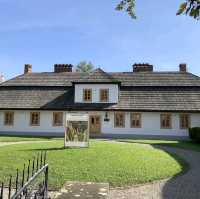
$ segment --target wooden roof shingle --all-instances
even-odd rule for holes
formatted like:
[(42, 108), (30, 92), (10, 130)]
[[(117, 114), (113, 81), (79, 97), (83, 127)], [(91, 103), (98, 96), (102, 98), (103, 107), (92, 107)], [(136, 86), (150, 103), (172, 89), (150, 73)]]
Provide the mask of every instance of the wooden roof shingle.
[(20, 75), (12, 79), (2, 83), (0, 86), (36, 86), (34, 87), (41, 86), (72, 86), (72, 82), (82, 82), (89, 83), (94, 82), (99, 83), (104, 82), (108, 83), (109, 82), (120, 82), (122, 86), (200, 86), (200, 78), (197, 76), (187, 72), (137, 72), (139, 73), (133, 72), (116, 72), (112, 73), (98, 72), (87, 73), (73, 72), (65, 72), (61, 73), (47, 72), (42, 73), (33, 73)]
[(200, 112), (200, 88), (173, 88), (169, 89), (161, 88), (135, 88), (125, 87), (121, 88), (119, 99), (119, 103), (115, 104), (105, 103), (107, 104), (97, 103), (74, 103), (74, 92), (72, 88), (61, 88), (59, 87), (55, 88), (47, 87), (49, 88), (41, 87), (36, 88), (34, 87), (17, 87), (19, 88), (11, 87), (7, 88), (3, 87), (0, 90), (0, 109), (25, 109), (29, 110), (33, 109), (48, 110), (97, 110), (101, 111), (105, 110), (136, 111), (171, 111), (178, 112), (176, 111), (193, 112)]
[[(100, 68), (90, 73), (70, 72), (56, 73), (50, 72), (23, 74), (0, 84), (0, 109), (21, 109), (60, 110), (97, 110), (144, 111), (177, 111), (200, 112), (200, 77), (187, 72), (120, 72), (106, 73)], [(75, 83), (120, 83), (119, 102), (115, 104), (106, 103), (108, 104), (95, 103), (91, 104), (79, 103), (74, 103), (74, 95), (73, 84)]]

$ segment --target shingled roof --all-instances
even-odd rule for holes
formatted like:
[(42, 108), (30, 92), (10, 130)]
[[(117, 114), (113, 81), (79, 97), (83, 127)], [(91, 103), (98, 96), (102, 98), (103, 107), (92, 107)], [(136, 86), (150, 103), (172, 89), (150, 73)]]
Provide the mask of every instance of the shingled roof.
[(74, 80), (73, 83), (121, 83), (116, 79), (109, 73), (107, 73), (100, 68), (98, 68), (93, 71), (89, 73), (88, 74), (87, 76), (83, 76), (79, 79), (78, 80)]
[(70, 72), (56, 73), (53, 72), (37, 73), (24, 74), (16, 77), (1, 84), (1, 86), (58, 86), (72, 86), (72, 82), (84, 82), (88, 83), (95, 82), (99, 83), (104, 82), (120, 82), (122, 86), (200, 86), (200, 79), (199, 77), (187, 72), (141, 72), (137, 73), (133, 72), (124, 72), (106, 73), (100, 69), (96, 69), (98, 70), (91, 73)]
[[(107, 73), (100, 68), (90, 73), (70, 72), (56, 73), (52, 72), (42, 73), (33, 73), (23, 74), (1, 84), (0, 85), (0, 109), (25, 109), (29, 110), (33, 109), (48, 110), (99, 110), (140, 111), (177, 111), (200, 112), (200, 79), (199, 77), (187, 72), (132, 72), (121, 72)], [(74, 96), (73, 83), (120, 83), (119, 103), (115, 104), (89, 103), (74, 103)]]
[(73, 103), (73, 89), (71, 88), (61, 88), (63, 87), (58, 88), (48, 87), (49, 88), (41, 87), (17, 87), (19, 88), (13, 87), (11, 87), (7, 88), (3, 87), (1, 88), (0, 89), (0, 109), (8, 109), (6, 108), (13, 109), (46, 109), (44, 110), (53, 109), (63, 109), (69, 105)]
[(127, 72), (121, 73), (117, 72), (119, 73), (111, 73), (113, 77), (114, 78), (118, 79), (118, 81), (122, 82), (122, 86), (170, 86), (200, 86), (200, 77), (197, 76), (191, 73), (185, 72), (134, 72)]
[(0, 90), (0, 109), (24, 109), (31, 110), (31, 109), (50, 110), (97, 110), (101, 111), (104, 110), (137, 111), (179, 111), (200, 112), (200, 89), (196, 88), (197, 89), (192, 88), (168, 89), (156, 88), (158, 89), (142, 88), (143, 89), (131, 88), (125, 87), (121, 89), (118, 104), (86, 103), (88, 104), (80, 103), (74, 103), (74, 92), (72, 88), (47, 88), (43, 87), (39, 88), (29, 87), (30, 88), (24, 87), (14, 88), (12, 87), (8, 88), (2, 87)]

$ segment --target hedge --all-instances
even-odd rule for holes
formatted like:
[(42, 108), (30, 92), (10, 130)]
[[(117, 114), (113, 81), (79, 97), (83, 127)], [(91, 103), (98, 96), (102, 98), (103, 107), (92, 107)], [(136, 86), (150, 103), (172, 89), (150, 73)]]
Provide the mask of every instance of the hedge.
[(189, 128), (189, 137), (193, 140), (199, 143), (200, 143), (200, 127), (192, 127), (194, 128)]

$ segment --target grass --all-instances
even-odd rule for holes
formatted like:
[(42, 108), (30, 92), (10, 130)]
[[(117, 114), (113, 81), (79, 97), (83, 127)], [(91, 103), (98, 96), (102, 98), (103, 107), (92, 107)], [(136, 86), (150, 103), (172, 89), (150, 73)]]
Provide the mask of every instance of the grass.
[(50, 172), (49, 177), (50, 189), (60, 188), (67, 181), (80, 181), (103, 182), (109, 182), (112, 187), (123, 187), (129, 185), (140, 184), (166, 178), (177, 175), (186, 168), (186, 163), (182, 160), (174, 155), (169, 154), (161, 150), (155, 148), (149, 145), (144, 145), (133, 143), (125, 143), (106, 141), (90, 141), (90, 148), (80, 149), (63, 149), (63, 141), (59, 140), (53, 140), (52, 142), (42, 143), (34, 143), (15, 145), (0, 147), (0, 181), (7, 181), (10, 174), (14, 175), (16, 168), (22, 169), (23, 163), (28, 161), (28, 159), (32, 159), (40, 150), (48, 150), (48, 160)]
[(153, 146), (160, 145), (179, 148), (190, 150), (199, 151), (200, 153), (200, 144), (198, 143), (196, 143), (190, 140), (159, 140), (153, 139), (155, 140), (147, 139), (149, 140), (137, 139), (119, 139), (118, 141), (122, 142), (135, 143), (145, 144), (149, 144)]
[(18, 136), (4, 135), (0, 135), (0, 142), (13, 142), (28, 141), (41, 141), (45, 140), (54, 139), (51, 137), (40, 137), (24, 136)]

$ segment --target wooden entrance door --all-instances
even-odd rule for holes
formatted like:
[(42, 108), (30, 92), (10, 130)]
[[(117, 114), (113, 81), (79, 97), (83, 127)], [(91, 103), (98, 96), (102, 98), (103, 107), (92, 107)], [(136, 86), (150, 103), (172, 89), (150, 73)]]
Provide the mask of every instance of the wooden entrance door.
[(101, 117), (97, 115), (91, 115), (90, 118), (90, 134), (100, 134), (101, 132)]

